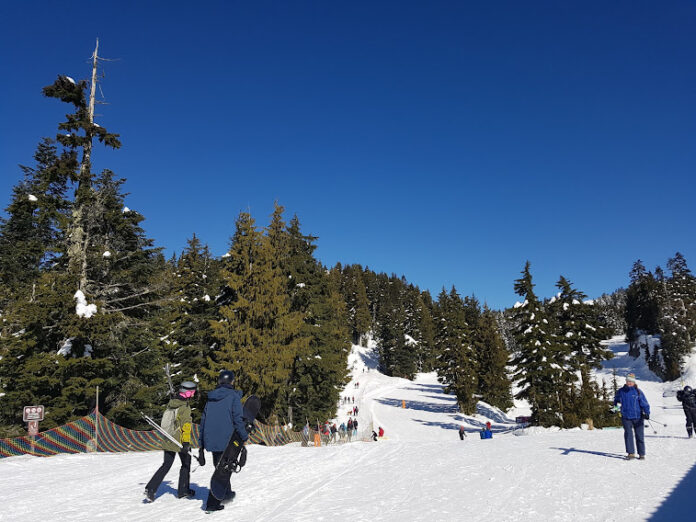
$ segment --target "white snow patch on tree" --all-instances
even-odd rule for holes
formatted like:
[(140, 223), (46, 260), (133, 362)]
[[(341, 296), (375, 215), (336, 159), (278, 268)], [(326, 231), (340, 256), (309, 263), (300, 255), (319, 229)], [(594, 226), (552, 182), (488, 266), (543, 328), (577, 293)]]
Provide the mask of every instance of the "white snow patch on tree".
[(211, 299), (209, 295), (207, 294), (205, 295), (204, 295), (202, 299), (207, 302), (209, 302)]
[(35, 202), (38, 201), (38, 198), (32, 194), (29, 194), (28, 196), (28, 200), (31, 202)]
[(74, 297), (77, 301), (76, 308), (76, 313), (79, 317), (90, 318), (97, 312), (97, 306), (94, 304), (88, 304), (86, 298), (84, 294), (80, 289), (74, 295)]
[(110, 258), (112, 254), (111, 253), (111, 252), (107, 250), (108, 251), (106, 251), (101, 255), (105, 258)]
[(72, 351), (72, 342), (75, 338), (70, 338), (66, 340), (65, 340), (61, 346), (57, 353), (58, 355), (62, 355), (65, 357), (71, 355)]
[(130, 207), (124, 206), (123, 211), (121, 212), (125, 213), (130, 212), (132, 211), (128, 208)]
[(67, 80), (74, 85), (76, 85), (76, 83), (73, 78), (72, 78), (69, 76), (65, 76), (66, 81)]

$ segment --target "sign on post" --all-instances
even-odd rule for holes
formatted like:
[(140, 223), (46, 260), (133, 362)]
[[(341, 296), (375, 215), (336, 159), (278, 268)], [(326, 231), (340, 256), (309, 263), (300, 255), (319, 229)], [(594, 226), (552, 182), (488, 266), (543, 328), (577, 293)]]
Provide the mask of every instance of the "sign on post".
[(25, 406), (23, 410), (23, 422), (36, 421), (40, 421), (44, 420), (44, 406), (40, 405), (38, 406)]
[(33, 420), (28, 422), (28, 435), (31, 436), (35, 436), (39, 434), (38, 425), (39, 421), (37, 420)]

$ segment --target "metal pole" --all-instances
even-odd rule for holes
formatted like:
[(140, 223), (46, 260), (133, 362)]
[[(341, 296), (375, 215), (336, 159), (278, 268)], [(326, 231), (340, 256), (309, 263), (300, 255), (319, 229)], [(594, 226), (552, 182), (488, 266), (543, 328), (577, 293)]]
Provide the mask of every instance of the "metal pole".
[(99, 452), (99, 385), (96, 388), (96, 394), (95, 415), (95, 452)]

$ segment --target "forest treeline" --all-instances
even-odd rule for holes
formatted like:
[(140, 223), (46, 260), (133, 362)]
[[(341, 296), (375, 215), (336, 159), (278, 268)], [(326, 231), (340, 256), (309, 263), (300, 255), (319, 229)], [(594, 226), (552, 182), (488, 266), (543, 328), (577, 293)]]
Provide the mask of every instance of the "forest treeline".
[[(248, 211), (238, 214), (226, 254), (216, 258), (194, 234), (180, 254), (168, 258), (142, 228), (143, 215), (125, 206), (124, 181), (109, 170), (92, 171), (92, 145), (120, 148), (119, 136), (92, 121), (86, 84), (61, 75), (43, 93), (72, 107), (56, 136), (39, 141), (31, 166), (23, 166), (0, 226), (0, 436), (22, 435), (22, 406), (42, 404), (47, 408), (43, 430), (88, 414), (95, 406), (95, 387), (100, 387), (99, 410), (121, 426), (143, 428), (139, 411), (155, 415), (169, 394), (163, 367), (171, 365), (174, 382), (196, 379), (203, 391), (213, 389), (220, 369), (234, 369), (239, 389), (262, 398), (261, 417), (269, 422), (311, 423), (333, 417), (348, 376), (347, 362), (351, 344), (365, 344), (370, 337), (376, 339), (382, 372), (411, 380), (418, 372), (436, 371), (447, 391), (455, 395), (462, 413), (473, 413), (479, 399), (506, 411), (517, 397), (531, 402), (534, 424), (574, 426), (592, 417), (596, 425), (611, 424), (607, 404), (616, 383), (600, 385), (588, 377), (610, 353), (599, 341), (626, 332), (637, 357), (644, 334), (662, 335), (662, 347), (645, 353), (653, 370), (668, 378), (678, 375), (683, 356), (689, 352), (694, 340), (695, 281), (680, 253), (668, 262), (669, 274), (646, 271), (639, 261), (633, 268), (630, 287), (591, 301), (562, 276), (557, 283), (558, 293), (550, 298), (536, 297), (529, 262), (513, 286), (524, 301), (507, 310), (493, 311), (472, 296), (461, 296), (454, 287), (435, 296), (399, 276), (379, 273), (359, 265), (325, 267), (315, 256), (317, 238), (303, 231), (298, 216), (287, 218), (283, 207), (275, 203), (267, 226), (260, 227)], [(205, 393), (197, 394), (194, 415), (200, 415)]]

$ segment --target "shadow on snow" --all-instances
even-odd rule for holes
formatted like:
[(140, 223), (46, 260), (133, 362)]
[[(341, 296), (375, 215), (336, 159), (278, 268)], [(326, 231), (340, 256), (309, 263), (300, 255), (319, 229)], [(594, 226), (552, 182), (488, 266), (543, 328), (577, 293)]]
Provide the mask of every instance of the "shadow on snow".
[(696, 490), (696, 463), (671, 492), (667, 498), (666, 497), (649, 519), (651, 521), (658, 521), (688, 520), (693, 518), (693, 497)]
[(569, 448), (551, 447), (550, 449), (562, 450), (562, 455), (569, 455), (572, 453), (579, 453), (590, 454), (604, 457), (622, 459), (620, 460), (625, 460), (625, 456), (620, 454), (607, 452), (596, 451), (586, 450), (574, 448)]

